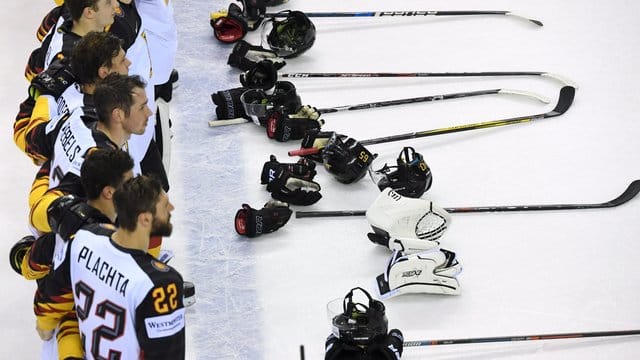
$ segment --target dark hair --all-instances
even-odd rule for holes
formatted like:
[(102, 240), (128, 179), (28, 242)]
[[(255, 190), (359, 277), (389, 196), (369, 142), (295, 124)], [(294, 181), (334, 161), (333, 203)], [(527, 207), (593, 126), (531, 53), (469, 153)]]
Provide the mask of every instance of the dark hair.
[(97, 199), (100, 195), (105, 186), (111, 186), (115, 188), (119, 188), (123, 182), (123, 175), (132, 169), (134, 164), (132, 159), (127, 152), (119, 149), (93, 149), (85, 158), (81, 166), (81, 183), (89, 200)]
[(89, 7), (97, 11), (98, 7), (97, 3), (101, 0), (65, 0), (64, 4), (68, 9), (70, 14), (73, 21), (78, 21), (81, 17), (85, 8)]
[(113, 58), (117, 56), (122, 48), (122, 40), (112, 34), (105, 32), (97, 32), (93, 31), (88, 33), (77, 42), (71, 54), (71, 67), (78, 83), (82, 85), (95, 83), (99, 78), (98, 71), (101, 66), (111, 67)]
[(114, 194), (113, 200), (118, 217), (118, 226), (126, 230), (131, 231), (136, 230), (138, 216), (142, 213), (149, 212), (155, 215), (156, 204), (162, 191), (161, 183), (157, 180), (153, 178), (142, 175), (128, 180), (119, 187)]
[(113, 72), (103, 79), (97, 82), (93, 97), (97, 115), (100, 122), (106, 123), (110, 122), (111, 112), (117, 108), (124, 110), (126, 116), (130, 115), (130, 109), (133, 104), (133, 89), (137, 87), (144, 89), (146, 84), (142, 78), (136, 75), (121, 75)]

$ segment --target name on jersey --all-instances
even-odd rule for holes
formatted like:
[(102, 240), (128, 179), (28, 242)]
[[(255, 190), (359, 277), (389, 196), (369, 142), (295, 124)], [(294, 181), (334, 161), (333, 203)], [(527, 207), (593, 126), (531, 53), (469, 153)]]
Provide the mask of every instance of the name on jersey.
[(83, 246), (78, 255), (77, 262), (94, 275), (99, 280), (110, 287), (119, 292), (122, 296), (126, 296), (126, 291), (129, 280), (126, 276), (121, 273), (106, 261), (102, 260), (100, 256), (94, 254), (94, 251), (84, 246)]
[(77, 140), (71, 128), (71, 121), (67, 121), (61, 129), (60, 142), (63, 150), (70, 162), (73, 162), (78, 153), (81, 151), (81, 147), (77, 144)]

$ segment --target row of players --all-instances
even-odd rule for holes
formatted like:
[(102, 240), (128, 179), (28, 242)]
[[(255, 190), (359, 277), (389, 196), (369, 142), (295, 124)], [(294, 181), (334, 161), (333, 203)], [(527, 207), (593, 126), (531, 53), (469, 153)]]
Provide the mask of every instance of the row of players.
[(170, 212), (173, 208), (166, 194), (169, 188), (166, 172), (169, 162), (168, 103), (171, 99), (173, 63), (177, 38), (171, 3), (163, 0), (67, 0), (47, 14), (37, 34), (43, 45), (31, 53), (25, 73), (30, 82), (29, 97), (22, 103), (14, 125), (14, 141), (40, 167), (29, 196), (30, 224), (36, 237), (27, 236), (13, 246), (10, 256), (12, 268), (28, 279), (37, 279), (38, 286), (34, 301), (37, 329), (44, 342), (42, 359), (122, 358), (171, 359), (184, 358), (184, 283), (179, 273), (158, 259), (162, 237), (171, 234)]

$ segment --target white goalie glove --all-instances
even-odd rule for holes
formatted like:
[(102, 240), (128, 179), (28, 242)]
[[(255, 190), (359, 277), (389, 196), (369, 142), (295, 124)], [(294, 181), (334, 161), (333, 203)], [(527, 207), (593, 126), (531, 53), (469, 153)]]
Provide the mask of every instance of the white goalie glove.
[(446, 211), (427, 200), (410, 198), (401, 196), (390, 188), (386, 188), (380, 194), (376, 200), (366, 211), (366, 217), (374, 232), (367, 235), (372, 242), (385, 246), (392, 250), (399, 250), (406, 254), (410, 254), (434, 248), (439, 246), (439, 239), (445, 232), (451, 220), (450, 216)]
[(435, 294), (456, 295), (460, 294), (460, 286), (456, 276), (461, 272), (462, 267), (458, 261), (454, 252), (438, 248), (436, 248), (423, 252), (405, 256), (398, 250), (394, 250), (385, 272), (376, 277), (377, 287), (382, 300), (397, 295), (409, 293), (428, 293)]

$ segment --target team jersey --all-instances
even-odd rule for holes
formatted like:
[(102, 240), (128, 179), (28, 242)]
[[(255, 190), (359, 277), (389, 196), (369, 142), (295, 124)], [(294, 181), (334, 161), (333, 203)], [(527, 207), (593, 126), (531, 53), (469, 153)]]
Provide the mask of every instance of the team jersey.
[[(42, 43), (40, 47), (32, 51), (25, 68), (25, 77), (29, 82), (38, 74), (47, 68), (54, 59), (61, 59), (70, 57), (72, 51), (76, 44), (82, 37), (72, 32), (71, 29), (73, 24), (71, 20), (61, 16), (57, 21), (56, 25), (52, 26)], [(64, 11), (62, 14), (69, 12)]]
[[(69, 273), (86, 359), (185, 359), (185, 314), (183, 304), (183, 279), (177, 271), (143, 251), (123, 248), (112, 241), (110, 237), (114, 230), (102, 225), (92, 225), (77, 232), (73, 240), (69, 243), (66, 260), (69, 264)], [(64, 272), (64, 266), (54, 272), (58, 274)]]

